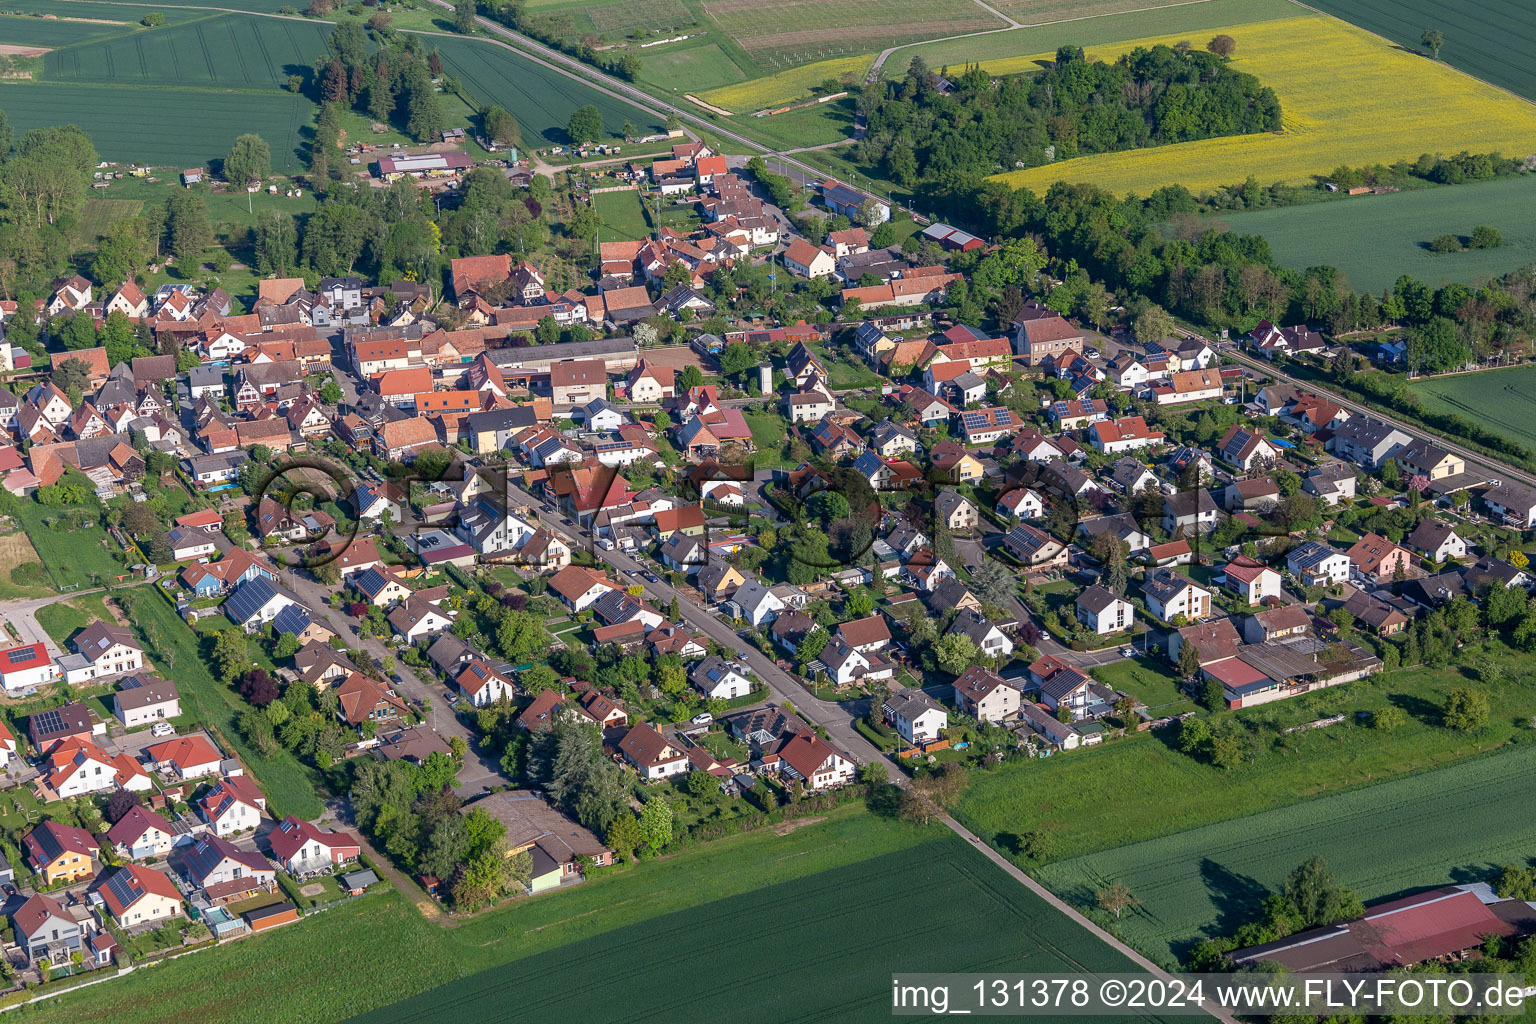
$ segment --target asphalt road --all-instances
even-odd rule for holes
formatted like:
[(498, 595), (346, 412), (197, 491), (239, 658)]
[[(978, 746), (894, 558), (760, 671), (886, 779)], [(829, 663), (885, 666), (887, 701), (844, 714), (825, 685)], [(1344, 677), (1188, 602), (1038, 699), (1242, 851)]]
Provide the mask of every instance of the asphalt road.
[[(730, 625), (665, 582), (651, 583), (628, 573), (654, 570), (653, 566), (641, 563), (620, 551), (603, 549), (593, 544), (589, 533), (546, 508), (542, 502), (509, 483), (509, 497), (535, 508), (542, 523), (551, 530), (564, 536), (574, 549), (585, 548), (618, 572), (621, 578), (644, 587), (647, 594), (663, 608), (677, 598), (685, 626), (715, 640), (730, 652), (747, 651), (744, 661), (767, 687), (774, 700), (780, 703), (789, 701), (811, 721), (824, 727), (833, 745), (861, 764), (883, 759), (880, 751), (852, 727), (854, 719), (848, 707), (817, 698), (760, 652), (744, 642)], [(898, 772), (892, 771), (893, 778), (901, 778)]]

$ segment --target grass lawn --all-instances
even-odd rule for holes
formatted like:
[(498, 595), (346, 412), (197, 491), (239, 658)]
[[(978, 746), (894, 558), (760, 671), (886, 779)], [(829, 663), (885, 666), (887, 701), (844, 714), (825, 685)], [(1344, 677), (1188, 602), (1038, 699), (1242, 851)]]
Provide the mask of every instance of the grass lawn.
[(648, 237), (651, 230), (638, 193), (633, 191), (599, 193), (593, 197), (594, 208), (601, 217), (600, 241), (627, 241), (638, 240)]
[(62, 647), (76, 632), (97, 621), (115, 622), (105, 605), (103, 594), (91, 594), (65, 601), (58, 601), (38, 609), (35, 615), (39, 623), (52, 639)]
[[(249, 706), (230, 688), (219, 683), (200, 654), (199, 643), (212, 647), (211, 633), (201, 640), (178, 616), (158, 588), (143, 588), (118, 595), (128, 620), (136, 627), (163, 676), (177, 682), (185, 712), (195, 717), (219, 742), (237, 751), (269, 798), (269, 813), (278, 818), (290, 813), (309, 819), (323, 812), (318, 775), (287, 751), (277, 747), (271, 756), (263, 756), (246, 744), (235, 725), (239, 713)], [(252, 643), (253, 659), (262, 660)]]
[(873, 387), (881, 384), (883, 378), (861, 362), (853, 362), (843, 357), (841, 351), (829, 352), (821, 341), (807, 342), (807, 347), (821, 360), (828, 373), (832, 387), (837, 390)]
[[(1051, 834), (1050, 860), (1062, 860), (1373, 783), (1395, 776), (1456, 762), (1512, 744), (1523, 745), (1536, 739), (1527, 722), (1536, 711), (1536, 670), (1516, 655), (1494, 655), (1505, 676), (1501, 682), (1474, 684), (1488, 693), (1493, 710), (1490, 725), (1480, 733), (1464, 734), (1441, 726), (1439, 713), (1447, 690), (1469, 682), (1457, 668), (1403, 670), (1256, 708), (1213, 715), (1218, 720), (1234, 718), (1251, 727), (1259, 738), (1253, 759), (1225, 772), (1178, 752), (1175, 728), (1145, 733), (1113, 745), (1005, 767), (977, 777), (960, 804), (956, 815), (976, 831), (1009, 848), (1012, 836), (1040, 828)], [(1390, 705), (1406, 711), (1407, 723), (1391, 733), (1356, 724), (1355, 713)], [(1280, 730), (1336, 714), (1347, 716), (1339, 725), (1281, 735)]]
[(1105, 666), (1091, 668), (1089, 672), (1097, 680), (1142, 700), (1155, 717), (1178, 714), (1195, 709), (1195, 704), (1179, 691), (1176, 678), (1163, 664), (1141, 657), (1121, 660)]
[(852, 138), (856, 115), (854, 103), (851, 98), (846, 98), (760, 118), (745, 116), (736, 119), (742, 128), (758, 135), (776, 140), (791, 148), (820, 145)]
[(1127, 885), (1141, 902), (1119, 924), (1120, 934), (1153, 957), (1165, 961), (1206, 935), (1229, 934), (1255, 913), (1266, 889), (1278, 888), (1290, 870), (1312, 855), (1321, 855), (1339, 880), (1370, 902), (1424, 887), (1492, 878), (1502, 864), (1527, 862), (1534, 850), (1527, 822), (1505, 810), (1536, 797), (1536, 748), (1529, 745), (1449, 767), (1216, 824), (1054, 865), (1044, 870), (1041, 878), (1075, 903), (1091, 904), (1094, 891), (1116, 880)]
[(757, 449), (756, 463), (761, 467), (791, 467), (792, 463), (785, 459), (783, 451), (787, 437), (788, 423), (777, 411), (761, 412), (743, 412), (752, 434), (753, 442)]
[(121, 552), (98, 521), (96, 509), (89, 507), (43, 506), (32, 500), (21, 501), (16, 514), (57, 588), (72, 585), (87, 588), (110, 582), (126, 571)]

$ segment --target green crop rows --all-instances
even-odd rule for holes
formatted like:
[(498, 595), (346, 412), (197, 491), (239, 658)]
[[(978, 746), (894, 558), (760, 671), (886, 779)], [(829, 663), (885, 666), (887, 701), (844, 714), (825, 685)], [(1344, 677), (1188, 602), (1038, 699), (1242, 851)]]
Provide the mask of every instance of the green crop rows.
[(466, 92), (481, 106), (497, 104), (514, 113), (520, 121), (525, 141), (533, 143), (536, 136), (545, 143), (563, 143), (569, 141), (565, 130), (571, 114), (582, 105), (593, 104), (601, 110), (608, 135), (617, 137), (626, 118), (644, 130), (658, 131), (661, 126), (655, 116), (625, 102), (597, 93), (583, 83), (483, 41), (460, 38), (441, 38), (434, 41), (449, 72), (461, 81)]
[[(5, 87), (3, 105), (10, 123), (19, 131), (72, 122), (87, 131), (104, 160), (195, 166), (224, 155), (238, 135), (252, 131), (268, 141), (272, 151), (272, 163), (275, 170), (296, 174), (302, 167), (300, 130), (312, 121), (314, 105), (299, 94), (214, 92), (205, 90), (158, 90), (150, 92), (105, 86), (72, 86), (51, 83)], [(147, 120), (157, 114), (171, 118), (182, 130), (146, 131)]]
[(1531, 414), (1536, 405), (1536, 366), (1527, 366), (1446, 377), (1415, 380), (1409, 387), (1427, 408), (1450, 412), (1467, 418), (1522, 444), (1536, 447), (1536, 421)]
[(1039, 877), (1070, 901), (1091, 906), (1095, 891), (1114, 881), (1126, 884), (1141, 903), (1118, 924), (1123, 937), (1155, 959), (1166, 960), (1203, 936), (1230, 933), (1251, 917), (1266, 891), (1278, 886), (1292, 868), (1312, 855), (1321, 855), (1338, 878), (1369, 902), (1419, 887), (1470, 881), (1490, 876), (1502, 863), (1524, 862), (1536, 852), (1536, 837), (1524, 815), (1512, 811), (1536, 799), (1536, 748), (1523, 748), (1344, 793), (1321, 798), (1047, 866)]
[(290, 74), (303, 72), (325, 48), (331, 25), (236, 15), (228, 15), (70, 48), (48, 54), (44, 59), (46, 79), (62, 82), (276, 90), (285, 84)]
[[(357, 1019), (359, 1024), (393, 1024), (634, 1019), (635, 1007), (667, 1007), (666, 1018), (676, 1024), (720, 1020), (723, 1005), (731, 1022), (865, 1022), (889, 1013), (891, 975), (904, 971), (1103, 971), (1131, 969), (1129, 962), (1062, 916), (951, 835), (903, 851), (667, 915), (516, 962), (512, 969), (491, 969)], [(747, 935), (761, 956), (722, 954)]]
[[(1495, 181), (1416, 190), (1379, 196), (1365, 196), (1219, 217), (1233, 232), (1265, 235), (1278, 262), (1297, 270), (1316, 265), (1333, 265), (1345, 273), (1352, 288), (1379, 294), (1405, 272), (1435, 287), (1446, 280), (1470, 283), (1508, 272), (1536, 260), (1536, 184), (1523, 176)], [(1443, 232), (1468, 238), (1476, 226), (1485, 224), (1499, 228), (1505, 244), (1497, 248), (1434, 254), (1427, 243)]]

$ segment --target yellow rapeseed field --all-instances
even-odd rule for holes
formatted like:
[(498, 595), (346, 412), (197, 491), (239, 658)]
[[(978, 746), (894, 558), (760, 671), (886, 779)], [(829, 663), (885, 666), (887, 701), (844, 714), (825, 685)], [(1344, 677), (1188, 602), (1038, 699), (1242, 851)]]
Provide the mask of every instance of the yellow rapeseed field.
[(875, 59), (874, 53), (822, 61), (794, 68), (772, 75), (699, 93), (700, 97), (708, 102), (734, 111), (748, 113), (809, 98), (809, 89), (829, 77), (836, 78), (850, 72), (862, 79)]
[[(1013, 186), (1043, 191), (1056, 181), (1091, 182), (1118, 194), (1132, 192), (1144, 195), (1161, 185), (1178, 182), (1195, 191), (1242, 182), (1250, 173), (1262, 183), (1306, 181), (1341, 164), (1389, 163), (1425, 153), (1490, 152), (1522, 157), (1536, 152), (1536, 106), (1429, 59), (1398, 49), (1383, 39), (1332, 18), (1314, 15), (1211, 29), (1200, 34), (1145, 38), (1086, 48), (1090, 57), (1112, 60), (1137, 46), (1191, 39), (1198, 45), (1218, 32), (1231, 35), (1238, 43), (1233, 65), (1272, 87), (1282, 101), (1283, 127), (1280, 132), (1206, 140), (1074, 159), (998, 176)], [(984, 62), (993, 74), (1033, 70), (1046, 54)]]

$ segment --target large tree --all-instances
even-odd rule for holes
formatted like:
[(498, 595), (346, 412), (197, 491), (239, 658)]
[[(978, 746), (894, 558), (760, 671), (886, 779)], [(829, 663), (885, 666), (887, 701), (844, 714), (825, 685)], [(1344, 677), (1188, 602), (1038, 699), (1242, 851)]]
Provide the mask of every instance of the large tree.
[(568, 123), (568, 133), (573, 143), (596, 142), (604, 136), (604, 127), (601, 112), (595, 105), (588, 104), (581, 107), (572, 113)]
[(270, 150), (268, 144), (257, 134), (246, 133), (237, 138), (225, 158), (223, 167), (225, 179), (233, 186), (242, 187), (254, 182), (259, 183), (270, 175)]

